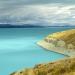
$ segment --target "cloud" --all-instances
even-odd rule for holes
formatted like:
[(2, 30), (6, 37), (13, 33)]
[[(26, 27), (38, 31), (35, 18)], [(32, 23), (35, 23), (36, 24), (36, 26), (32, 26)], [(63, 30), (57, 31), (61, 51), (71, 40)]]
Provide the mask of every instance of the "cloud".
[(39, 4), (44, 4), (57, 3), (62, 3), (66, 4), (64, 3), (69, 4), (73, 4), (74, 3), (75, 5), (75, 0), (0, 0), (0, 3), (3, 4), (11, 4), (24, 5), (22, 4), (26, 5), (30, 5), (31, 3), (31, 5), (36, 4), (34, 5)]
[[(55, 23), (62, 23), (75, 24), (75, 5), (65, 5), (58, 3), (42, 4), (39, 5), (39, 4), (36, 4), (37, 0), (36, 1), (32, 0), (30, 1), (33, 1), (34, 4), (30, 4), (29, 0), (17, 0), (19, 1), (15, 0), (16, 1), (12, 0), (14, 1), (10, 0), (7, 0), (10, 2), (8, 2), (4, 0), (4, 2), (2, 1), (0, 4), (1, 4), (0, 11), (0, 23), (4, 23), (15, 24), (22, 24), (20, 25), (25, 24), (36, 24), (45, 25), (49, 25)], [(26, 4), (23, 3), (28, 3), (28, 5)], [(42, 2), (44, 3), (44, 1), (40, 1)], [(39, 3), (39, 0), (38, 1), (38, 3)], [(51, 0), (50, 2), (52, 2)], [(1, 3), (3, 3), (2, 5)]]

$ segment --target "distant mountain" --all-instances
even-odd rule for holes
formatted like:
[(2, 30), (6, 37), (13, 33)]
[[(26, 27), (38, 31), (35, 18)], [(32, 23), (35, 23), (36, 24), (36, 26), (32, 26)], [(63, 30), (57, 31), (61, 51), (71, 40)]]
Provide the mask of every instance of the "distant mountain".
[(45, 27), (43, 26), (35, 25), (29, 24), (17, 25), (5, 24), (0, 24), (0, 28), (34, 28)]
[(52, 23), (54, 24), (50, 24), (50, 26), (59, 27), (66, 27), (75, 26), (75, 25), (66, 23)]
[(12, 24), (0, 24), (0, 28), (34, 28), (47, 27), (71, 27), (75, 26), (75, 25), (66, 24), (62, 23), (56, 23), (52, 24), (43, 24), (45, 25), (41, 24), (24, 24), (20, 25)]

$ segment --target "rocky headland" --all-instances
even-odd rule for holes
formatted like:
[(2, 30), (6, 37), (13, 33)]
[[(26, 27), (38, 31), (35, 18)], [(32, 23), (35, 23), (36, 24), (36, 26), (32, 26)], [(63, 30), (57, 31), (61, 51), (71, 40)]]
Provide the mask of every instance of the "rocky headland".
[(75, 29), (71, 29), (69, 30), (63, 31), (50, 34), (42, 40), (37, 43), (38, 45), (48, 50), (49, 50), (60, 53), (66, 55), (71, 56), (75, 56)]

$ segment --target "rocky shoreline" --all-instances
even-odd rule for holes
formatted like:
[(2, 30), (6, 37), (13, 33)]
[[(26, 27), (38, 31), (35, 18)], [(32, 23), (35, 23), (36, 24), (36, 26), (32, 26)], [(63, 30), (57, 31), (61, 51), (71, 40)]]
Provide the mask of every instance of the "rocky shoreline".
[(49, 35), (44, 39), (36, 43), (38, 44), (38, 45), (46, 49), (47, 50), (53, 51), (59, 53), (72, 57), (75, 56), (75, 29), (70, 29), (72, 30), (63, 31), (54, 33)]
[(73, 50), (63, 48), (57, 47), (50, 47), (50, 44), (46, 42), (43, 40), (40, 41), (36, 43), (41, 47), (46, 49), (45, 50), (53, 51), (54, 52), (62, 54), (68, 57), (74, 57), (75, 55), (75, 51)]

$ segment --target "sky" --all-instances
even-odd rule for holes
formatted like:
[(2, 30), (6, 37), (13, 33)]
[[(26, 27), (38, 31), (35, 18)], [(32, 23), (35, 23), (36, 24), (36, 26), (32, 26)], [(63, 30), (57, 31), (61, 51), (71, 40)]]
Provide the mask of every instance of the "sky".
[(0, 24), (6, 24), (19, 25), (28, 24), (32, 24), (37, 25), (35, 24), (40, 25), (54, 25), (59, 23), (60, 24), (66, 24), (75, 25), (75, 0), (0, 0)]

